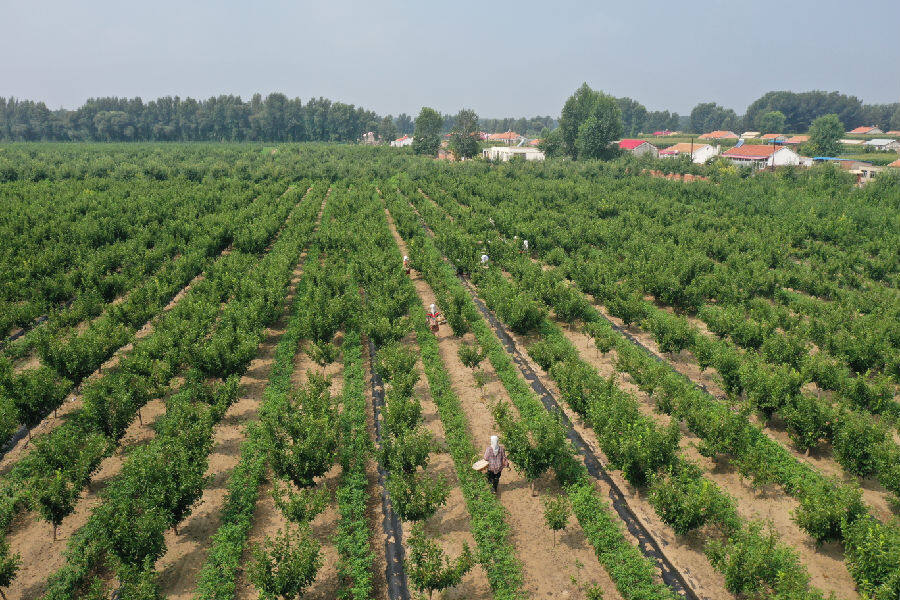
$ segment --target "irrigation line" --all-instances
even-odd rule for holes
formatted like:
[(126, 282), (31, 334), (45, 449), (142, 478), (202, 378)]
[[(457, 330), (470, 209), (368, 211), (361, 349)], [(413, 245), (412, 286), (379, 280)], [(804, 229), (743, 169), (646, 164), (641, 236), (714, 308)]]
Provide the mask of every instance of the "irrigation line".
[(547, 410), (560, 416), (563, 423), (567, 430), (567, 437), (581, 456), (590, 475), (609, 486), (609, 497), (614, 509), (629, 531), (636, 539), (642, 554), (656, 562), (660, 570), (662, 581), (678, 595), (689, 600), (699, 600), (699, 598), (676, 567), (666, 557), (659, 544), (642, 523), (628, 504), (624, 493), (608, 474), (600, 460), (576, 430), (567, 415), (561, 408), (557, 400), (530, 366), (506, 328), (476, 294), (470, 283), (460, 275), (460, 278), (469, 290), (478, 309), (485, 317), (524, 378), (539, 397)]
[[(389, 495), (386, 486), (387, 473), (380, 464), (376, 461), (381, 492), (382, 510), (384, 515), (382, 524), (385, 535), (386, 578), (389, 598), (393, 600), (410, 600), (410, 596), (405, 569), (402, 529), (402, 522), (392, 507)], [(376, 371), (374, 367), (375, 346), (372, 340), (368, 338), (369, 361), (372, 390), (374, 423), (376, 442), (380, 449), (382, 440), (381, 425), (379, 417), (385, 404), (384, 385), (380, 375)]]
[[(662, 581), (678, 595), (689, 600), (701, 600), (681, 573), (664, 554), (659, 543), (641, 522), (627, 502), (626, 497), (619, 486), (612, 479), (597, 456), (574, 427), (567, 415), (561, 408), (557, 400), (541, 381), (519, 350), (514, 340), (505, 327), (487, 307), (477, 294), (472, 285), (462, 274), (457, 276), (469, 291), (477, 307), (487, 320), (525, 379), (540, 398), (546, 409), (560, 416), (567, 431), (567, 437), (584, 460), (588, 473), (596, 479), (601, 480), (609, 487), (609, 495), (613, 508), (638, 543), (638, 547), (643, 555), (654, 561), (660, 570)], [(424, 222), (419, 224), (432, 239), (436, 236)]]

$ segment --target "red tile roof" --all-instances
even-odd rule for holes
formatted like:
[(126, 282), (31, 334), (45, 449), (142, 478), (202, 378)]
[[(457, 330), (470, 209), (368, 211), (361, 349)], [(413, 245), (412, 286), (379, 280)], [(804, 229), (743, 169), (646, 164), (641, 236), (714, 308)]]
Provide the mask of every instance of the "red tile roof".
[(644, 140), (636, 139), (624, 139), (619, 142), (619, 148), (623, 149), (632, 150), (636, 148), (645, 143), (650, 144)]
[(785, 140), (785, 144), (799, 144), (804, 143), (809, 141), (809, 135), (797, 135)]
[(776, 139), (784, 136), (781, 134), (773, 133), (770, 133), (762, 135), (760, 139), (771, 140)]
[(771, 145), (754, 145), (752, 144), (739, 147), (734, 147), (722, 153), (724, 157), (731, 157), (753, 159), (768, 159), (778, 148)]
[(875, 128), (874, 126), (860, 126), (848, 132), (848, 133), (855, 134), (865, 134)]

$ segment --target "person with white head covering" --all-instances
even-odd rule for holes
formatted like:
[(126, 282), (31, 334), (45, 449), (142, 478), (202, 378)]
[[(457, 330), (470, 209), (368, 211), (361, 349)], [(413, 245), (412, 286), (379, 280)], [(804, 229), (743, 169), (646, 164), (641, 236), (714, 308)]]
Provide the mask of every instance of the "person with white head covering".
[(436, 306), (433, 302), (429, 307), (429, 310), (426, 314), (428, 321), (430, 329), (436, 333), (439, 329), (439, 321), (440, 313), (436, 310)]
[(487, 478), (492, 487), (495, 494), (497, 494), (500, 477), (503, 469), (510, 465), (506, 455), (504, 447), (499, 444), (498, 436), (492, 435), (490, 438), (490, 444), (486, 449), (483, 457), (488, 463), (486, 471)]
[(488, 261), (489, 260), (487, 255), (486, 254), (482, 254), (481, 257), (481, 263), (482, 265), (486, 265)]
[(406, 274), (410, 274), (410, 267), (409, 258), (406, 254), (403, 257), (403, 266), (405, 270)]
[(523, 250), (527, 253), (529, 249), (529, 244), (527, 239), (524, 239), (523, 242)]

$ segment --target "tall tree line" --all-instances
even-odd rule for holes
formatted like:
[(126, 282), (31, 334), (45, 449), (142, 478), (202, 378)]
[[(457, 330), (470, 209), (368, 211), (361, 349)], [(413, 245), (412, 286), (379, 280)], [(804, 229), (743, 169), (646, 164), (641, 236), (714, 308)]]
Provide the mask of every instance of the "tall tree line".
[(290, 99), (281, 93), (273, 93), (264, 98), (258, 93), (246, 102), (238, 96), (224, 95), (199, 101), (191, 98), (164, 97), (144, 103), (140, 98), (92, 98), (75, 110), (51, 110), (42, 102), (0, 97), (0, 141), (319, 141), (354, 141), (367, 131), (377, 131), (382, 119), (373, 111), (323, 98), (312, 99), (305, 103), (299, 98)]

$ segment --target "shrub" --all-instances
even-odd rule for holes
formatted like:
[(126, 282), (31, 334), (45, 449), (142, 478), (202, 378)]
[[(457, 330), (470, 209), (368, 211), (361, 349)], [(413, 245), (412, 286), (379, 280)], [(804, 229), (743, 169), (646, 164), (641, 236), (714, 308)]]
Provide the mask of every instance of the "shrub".
[(555, 540), (556, 532), (565, 529), (568, 523), (571, 513), (571, 507), (567, 497), (561, 493), (547, 498), (543, 500), (544, 510), (544, 518), (547, 525), (553, 532), (554, 545), (556, 544)]
[(715, 568), (724, 574), (726, 588), (730, 593), (751, 596), (804, 597), (810, 578), (791, 549), (777, 542), (777, 535), (773, 530), (763, 531), (762, 523), (754, 522), (744, 528), (740, 529), (723, 542), (714, 539), (707, 546), (705, 552)]
[(428, 519), (446, 500), (449, 490), (446, 480), (442, 475), (432, 477), (422, 470), (418, 470), (411, 473), (400, 471), (392, 472), (386, 481), (386, 487), (391, 499), (392, 506), (403, 521), (418, 521)]
[(474, 369), (483, 361), (486, 356), (486, 352), (476, 344), (469, 344), (465, 343), (460, 345), (458, 352), (458, 356), (463, 365), (470, 369)]
[(875, 424), (868, 415), (846, 410), (839, 413), (836, 417), (835, 429), (832, 442), (835, 455), (838, 462), (850, 472), (863, 477), (871, 475), (876, 471), (877, 463), (874, 450), (887, 439), (887, 433), (883, 427)]
[(320, 546), (311, 536), (307, 528), (303, 528), (295, 532), (287, 525), (273, 540), (267, 536), (262, 545), (253, 547), (253, 560), (248, 569), (248, 577), (260, 592), (260, 597), (266, 600), (289, 600), (302, 598), (304, 590), (314, 581), (317, 573), (323, 562), (320, 552)]
[(325, 509), (329, 499), (328, 489), (324, 487), (316, 488), (303, 488), (296, 493), (288, 488), (282, 488), (277, 481), (273, 482), (272, 496), (276, 505), (285, 517), (293, 523), (302, 524), (308, 523)]
[(410, 552), (408, 573), (412, 584), (420, 592), (427, 593), (430, 600), (434, 591), (441, 591), (458, 585), (464, 576), (474, 565), (474, 559), (468, 545), (464, 544), (461, 554), (453, 562), (449, 559), (435, 542), (427, 537), (421, 523), (415, 523), (409, 539)]
[(676, 472), (670, 471), (666, 474), (654, 478), (650, 487), (649, 500), (654, 509), (663, 521), (672, 527), (676, 534), (685, 535), (711, 521), (723, 525), (726, 532), (734, 531), (739, 525), (735, 520), (735, 509), (734, 500), (717, 489), (715, 485), (702, 477), (699, 469), (692, 465), (685, 465)]
[(843, 485), (835, 478), (815, 483), (800, 499), (800, 505), (795, 512), (794, 519), (801, 528), (812, 536), (818, 544), (843, 540), (843, 531), (866, 513), (866, 507), (862, 500), (860, 488)]

